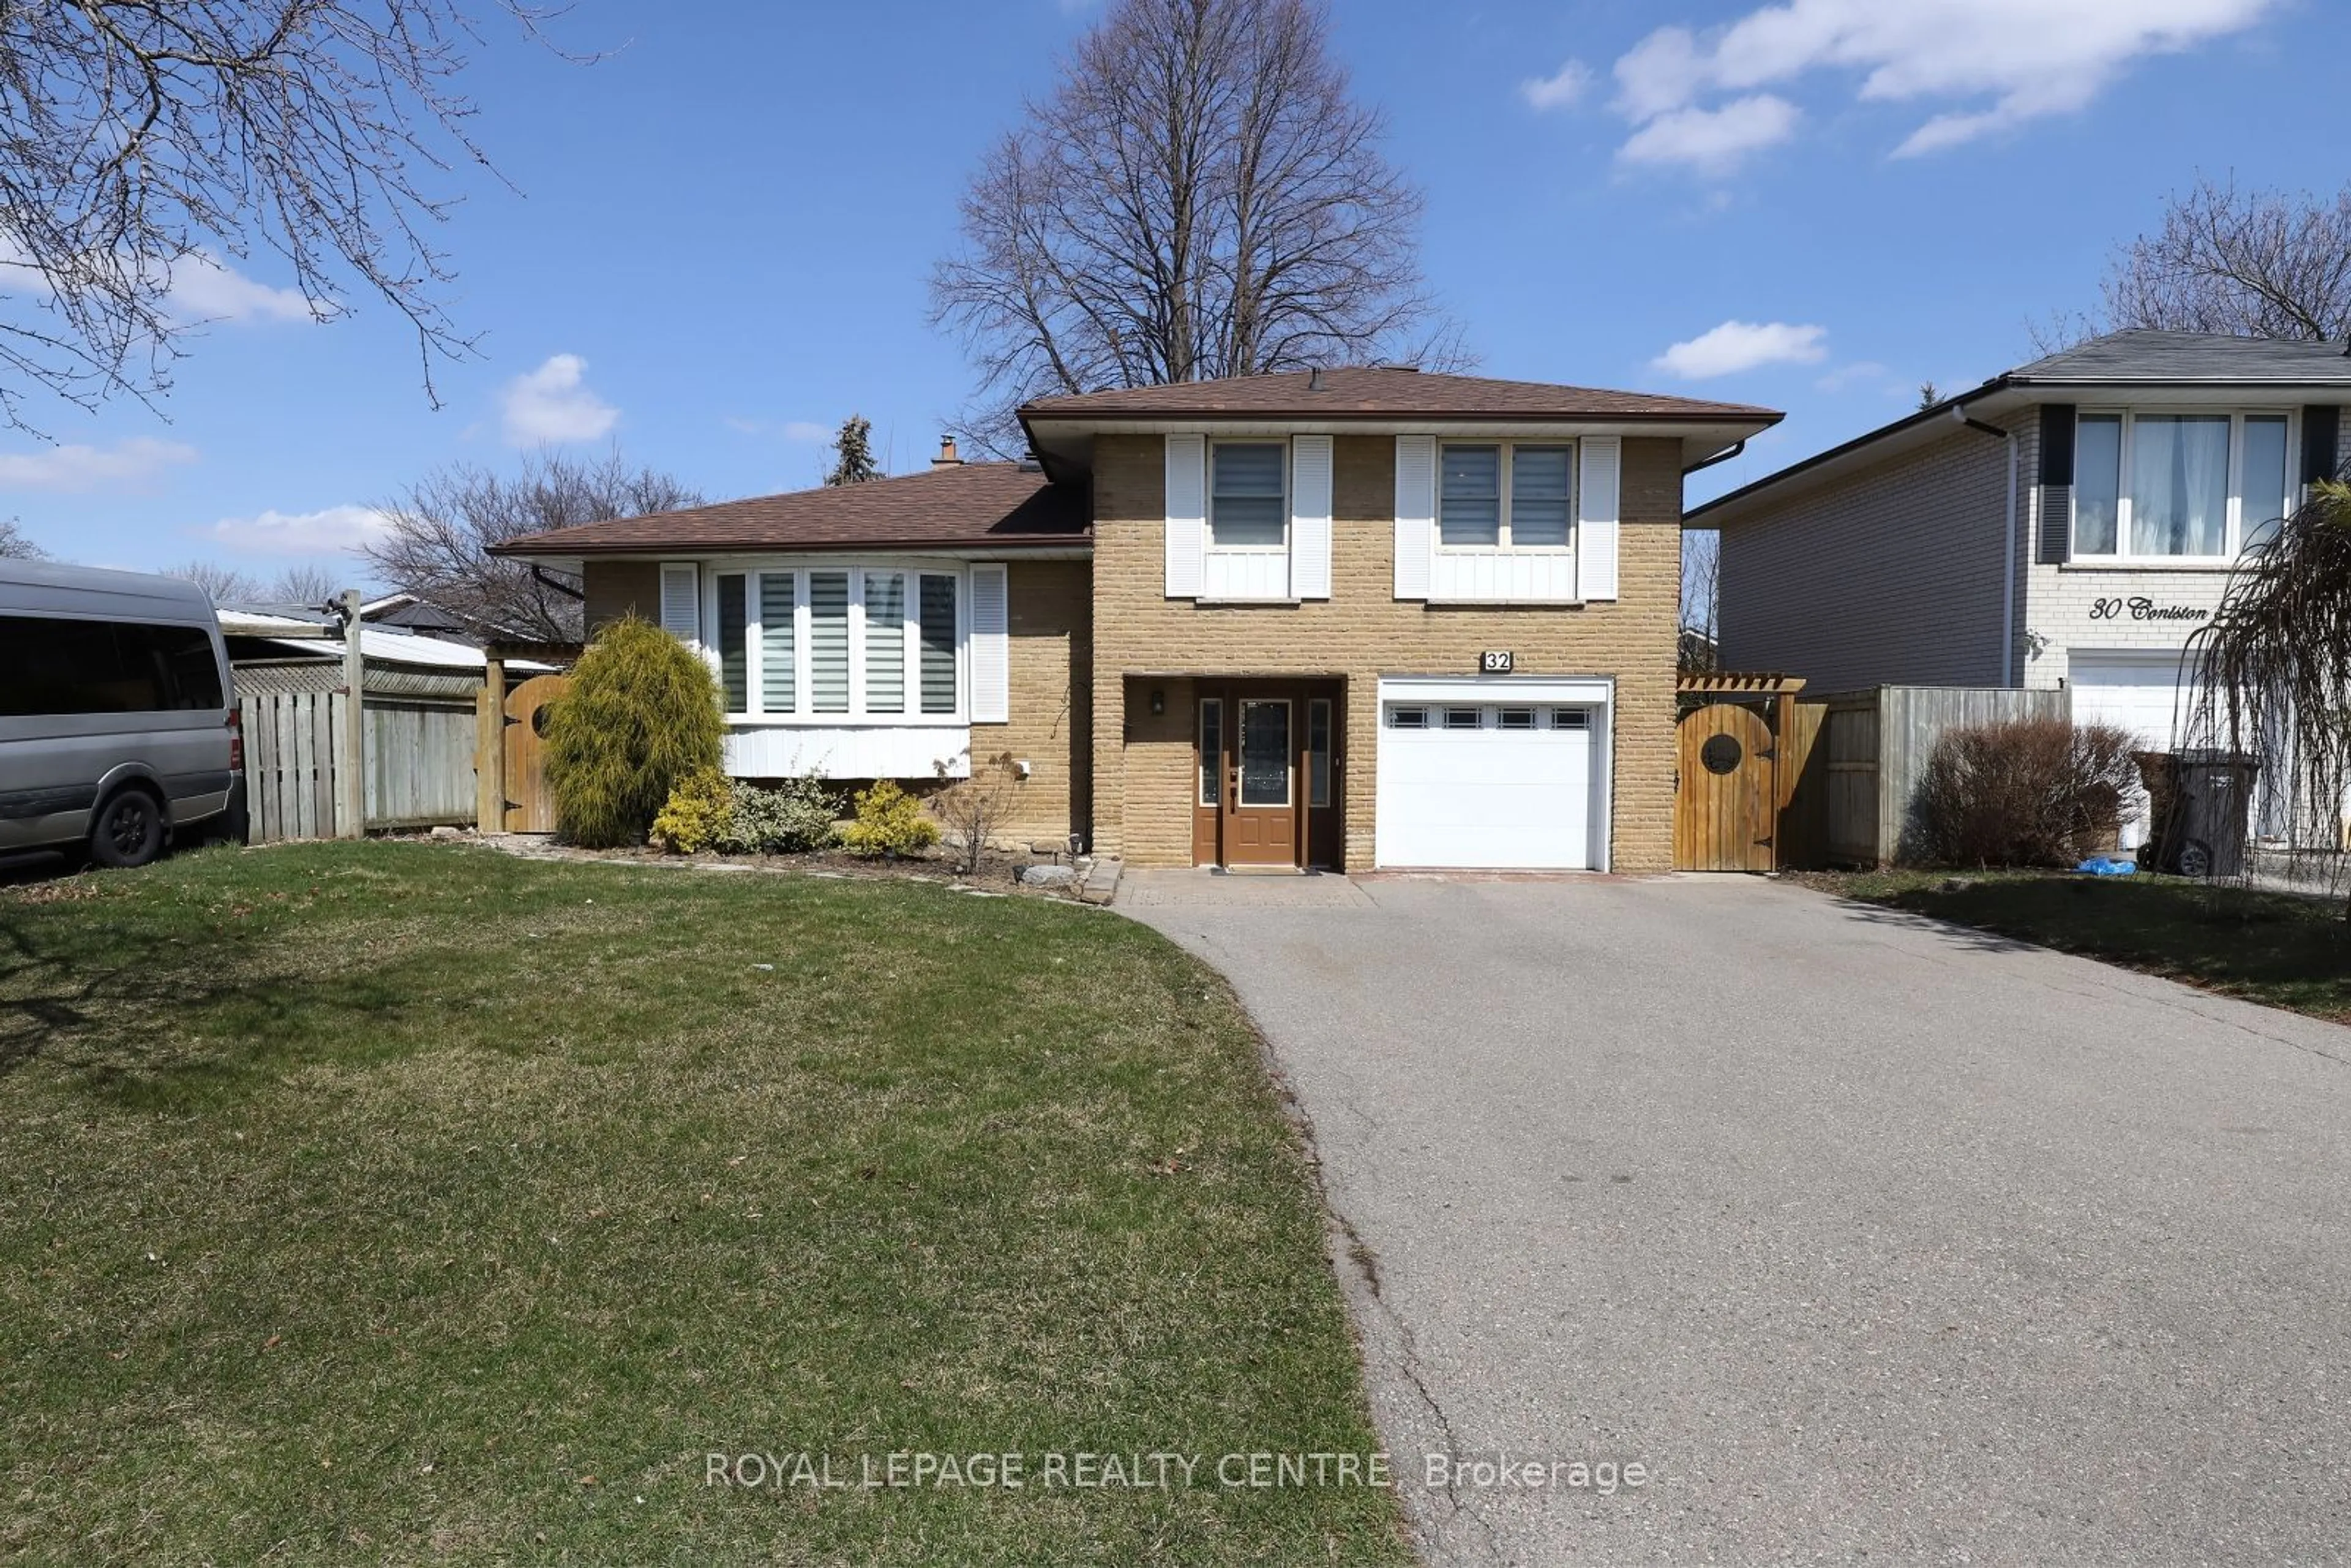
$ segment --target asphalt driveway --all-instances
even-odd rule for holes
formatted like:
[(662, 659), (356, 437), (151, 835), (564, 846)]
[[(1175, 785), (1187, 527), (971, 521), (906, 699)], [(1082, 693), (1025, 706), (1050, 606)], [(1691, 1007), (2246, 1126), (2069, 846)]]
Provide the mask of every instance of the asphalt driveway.
[[(1375, 1409), (1433, 1562), (1526, 1563), (1882, 1557), (1933, 1562), (2330, 1561), (2351, 1557), (2351, 1031), (2108, 967), (1761, 881), (1281, 882), (1132, 873), (1120, 903), (1231, 976), (1312, 1124), (1367, 1351)], [(1429, 1453), (1541, 1462), (1542, 1487), (1522, 1469), (1421, 1490)], [(1648, 1484), (1604, 1495), (1574, 1461), (1644, 1466)]]

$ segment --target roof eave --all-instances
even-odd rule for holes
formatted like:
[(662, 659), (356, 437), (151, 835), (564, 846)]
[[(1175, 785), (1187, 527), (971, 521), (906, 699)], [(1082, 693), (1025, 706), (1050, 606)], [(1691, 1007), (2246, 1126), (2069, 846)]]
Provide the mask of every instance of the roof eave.
[(905, 539), (898, 538), (775, 541), (749, 539), (587, 541), (560, 538), (559, 535), (535, 536), (508, 540), (490, 548), (489, 554), (508, 558), (681, 557), (723, 554), (841, 554), (885, 553), (911, 555), (1004, 550), (1070, 549), (1091, 550), (1094, 539), (1091, 528), (1081, 532)]

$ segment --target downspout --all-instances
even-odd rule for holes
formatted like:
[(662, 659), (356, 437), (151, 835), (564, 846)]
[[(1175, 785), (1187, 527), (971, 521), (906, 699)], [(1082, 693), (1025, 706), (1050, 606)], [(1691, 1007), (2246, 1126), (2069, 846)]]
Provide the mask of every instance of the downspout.
[(2019, 449), (2015, 432), (1969, 416), (1963, 403), (1954, 402), (1949, 413), (1954, 420), (1969, 428), (2003, 440), (2007, 450), (2008, 480), (2006, 491), (2003, 549), (2001, 681), (2003, 687), (2014, 686), (2015, 613), (2015, 574), (2017, 560)]

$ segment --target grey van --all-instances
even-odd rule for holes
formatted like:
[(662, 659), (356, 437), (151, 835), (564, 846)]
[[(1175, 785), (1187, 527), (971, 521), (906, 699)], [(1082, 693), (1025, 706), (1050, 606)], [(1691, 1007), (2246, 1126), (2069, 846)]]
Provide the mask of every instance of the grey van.
[(246, 834), (242, 741), (227, 659), (213, 604), (202, 588), (172, 578), (0, 559), (0, 853), (38, 849), (82, 852), (105, 866), (138, 866), (154, 859), (174, 834), (208, 831), (242, 840)]

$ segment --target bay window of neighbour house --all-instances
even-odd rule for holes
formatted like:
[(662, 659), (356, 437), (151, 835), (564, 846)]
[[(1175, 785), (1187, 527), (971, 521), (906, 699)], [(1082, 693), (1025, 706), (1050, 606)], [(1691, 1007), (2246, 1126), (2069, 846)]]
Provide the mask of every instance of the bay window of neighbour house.
[(1217, 442), (1210, 448), (1211, 480), (1207, 546), (1212, 549), (1280, 549), (1287, 544), (1286, 445), (1278, 442)]
[(1440, 544), (1445, 548), (1512, 550), (1564, 549), (1569, 544), (1573, 495), (1573, 447), (1564, 445), (1540, 445), (1511, 443), (1446, 443), (1441, 448), (1437, 524)]
[(820, 567), (716, 572), (712, 576), (714, 649), (728, 717), (904, 722), (914, 715), (947, 720), (963, 711), (958, 650), (958, 574), (893, 568)]
[(2288, 415), (2185, 413), (2092, 412), (2081, 414), (2076, 427), (2074, 554), (2078, 557), (2137, 559), (2223, 559), (2266, 542), (2293, 504)]

